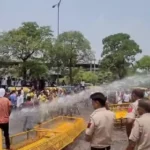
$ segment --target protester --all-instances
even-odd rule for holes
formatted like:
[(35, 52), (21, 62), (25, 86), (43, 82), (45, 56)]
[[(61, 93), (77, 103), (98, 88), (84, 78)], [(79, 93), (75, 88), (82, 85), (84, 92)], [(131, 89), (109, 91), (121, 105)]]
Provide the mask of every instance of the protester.
[(22, 94), (21, 90), (18, 91), (17, 100), (17, 108), (23, 107), (22, 106), (24, 102), (24, 98)]
[(0, 89), (0, 127), (4, 133), (5, 140), (6, 144), (6, 149), (9, 150), (10, 150), (10, 146), (9, 131), (9, 117), (11, 113), (11, 108), (12, 106), (10, 101), (8, 101), (10, 100), (4, 97), (5, 93), (5, 89), (1, 88)]
[(28, 95), (27, 100), (23, 105), (23, 109), (21, 110), (23, 114), (24, 118), (23, 129), (23, 131), (27, 131), (33, 128), (33, 118), (32, 114), (33, 110), (33, 106), (34, 106), (32, 101), (31, 100), (31, 96), (30, 98)]
[(39, 102), (42, 103), (46, 101), (46, 96), (43, 91), (42, 91), (38, 97)]
[(138, 112), (140, 116), (140, 118), (136, 118), (134, 122), (133, 129), (132, 127), (131, 133), (129, 137), (129, 144), (126, 150), (150, 150), (150, 139), (149, 141), (150, 137), (150, 101), (143, 99), (145, 100), (139, 100), (138, 105)]
[(81, 84), (81, 89), (85, 90), (85, 83), (83, 79), (80, 84)]
[(6, 89), (7, 85), (7, 81), (6, 78), (3, 78), (1, 83), (2, 87), (2, 88)]
[(15, 90), (10, 93), (10, 97), (9, 98), (12, 104), (14, 110), (16, 108), (17, 102), (17, 94)]
[(124, 103), (129, 103), (131, 98), (131, 94), (127, 91), (126, 91), (123, 96), (123, 99)]
[(110, 111), (105, 108), (106, 106), (106, 102), (107, 98), (101, 93), (95, 93), (90, 96), (90, 97), (92, 100), (92, 104), (95, 110), (90, 117), (90, 120), (87, 127), (86, 132), (86, 141), (90, 142), (91, 144), (91, 150), (109, 150), (112, 148), (110, 147), (112, 140), (112, 135), (114, 124), (115, 117), (114, 113)]

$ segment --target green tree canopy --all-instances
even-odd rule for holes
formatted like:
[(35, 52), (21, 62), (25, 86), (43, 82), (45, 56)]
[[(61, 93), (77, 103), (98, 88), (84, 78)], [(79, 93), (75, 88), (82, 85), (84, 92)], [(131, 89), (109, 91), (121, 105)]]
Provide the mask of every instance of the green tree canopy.
[(102, 56), (102, 60), (100, 62), (100, 66), (102, 69), (110, 71), (115, 74), (120, 78), (123, 78), (127, 73), (127, 68), (131, 65), (132, 65), (135, 60), (136, 53), (137, 54), (142, 52), (142, 51), (139, 46), (135, 41), (131, 39), (130, 35), (123, 33), (119, 33), (117, 34), (111, 35), (103, 39), (102, 44), (103, 42), (103, 50), (101, 56)]
[(80, 62), (81, 63), (89, 61), (93, 55), (92, 54), (92, 53), (89, 41), (85, 38), (83, 34), (77, 31), (68, 31), (70, 32), (65, 32), (59, 35), (58, 39), (56, 40), (55, 49), (55, 50), (59, 52), (54, 53), (57, 55), (53, 58), (59, 62), (59, 66), (60, 64), (62, 65), (69, 68), (69, 74), (70, 82), (72, 85), (73, 81), (72, 68), (75, 67), (76, 64)]
[(52, 31), (49, 26), (39, 26), (37, 23), (33, 22), (24, 22), (26, 23), (22, 23), (22, 26), (16, 29), (11, 30), (7, 32), (1, 34), (0, 39), (0, 47), (1, 53), (5, 53), (7, 52), (11, 56), (10, 58), (16, 61), (22, 61), (23, 63), (23, 69), (22, 67), (23, 75), (24, 79), (26, 79), (26, 70), (27, 70), (26, 66), (26, 62), (29, 60), (40, 59), (44, 56), (44, 52), (52, 47)]
[(150, 56), (146, 55), (144, 56), (138, 61), (137, 62), (137, 68), (142, 69), (140, 70), (150, 71)]
[[(90, 71), (86, 71), (82, 68), (81, 67), (79, 68), (73, 68), (72, 73), (72, 75), (74, 83), (80, 83), (83, 79), (86, 83), (90, 83), (95, 84), (98, 82), (98, 77), (96, 73)], [(67, 77), (65, 77), (64, 80), (68, 83), (67, 81)]]
[(99, 72), (98, 73), (98, 81), (99, 83), (110, 82), (114, 80), (115, 78), (112, 72), (108, 71), (101, 71)]

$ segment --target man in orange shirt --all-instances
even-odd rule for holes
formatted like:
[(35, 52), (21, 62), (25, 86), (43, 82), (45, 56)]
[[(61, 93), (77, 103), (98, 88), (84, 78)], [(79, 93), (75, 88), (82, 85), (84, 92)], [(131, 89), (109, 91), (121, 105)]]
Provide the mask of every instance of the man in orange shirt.
[(0, 89), (0, 127), (4, 133), (5, 141), (6, 145), (6, 149), (9, 150), (10, 150), (10, 146), (9, 131), (9, 118), (11, 111), (11, 107), (12, 107), (11, 103), (8, 98), (6, 98), (4, 97), (5, 93), (5, 89), (1, 88)]

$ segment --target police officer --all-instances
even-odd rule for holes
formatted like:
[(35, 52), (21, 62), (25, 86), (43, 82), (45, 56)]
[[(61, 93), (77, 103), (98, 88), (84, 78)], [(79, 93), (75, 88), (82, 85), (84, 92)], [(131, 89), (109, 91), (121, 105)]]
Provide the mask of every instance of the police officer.
[(138, 117), (138, 111), (137, 113), (138, 104), (139, 100), (144, 98), (144, 91), (140, 89), (136, 89), (132, 91), (131, 97), (132, 101), (133, 101), (135, 102), (131, 103), (129, 111), (126, 117), (127, 119), (126, 125), (126, 129), (128, 137), (130, 136), (128, 135), (130, 135), (133, 124), (136, 117)]
[(135, 150), (133, 149), (140, 150), (150, 150), (150, 101), (143, 99), (145, 100), (140, 100), (138, 103), (138, 112), (140, 116), (140, 117), (135, 119), (132, 130), (131, 129), (131, 133), (129, 137), (129, 144), (126, 150)]
[(95, 110), (90, 117), (90, 120), (87, 127), (86, 132), (86, 141), (90, 142), (91, 144), (91, 150), (108, 150), (112, 149), (110, 147), (112, 139), (112, 134), (114, 125), (115, 115), (114, 113), (106, 109), (106, 102), (107, 98), (101, 93), (98, 92), (93, 94), (89, 97), (92, 99), (92, 104)]

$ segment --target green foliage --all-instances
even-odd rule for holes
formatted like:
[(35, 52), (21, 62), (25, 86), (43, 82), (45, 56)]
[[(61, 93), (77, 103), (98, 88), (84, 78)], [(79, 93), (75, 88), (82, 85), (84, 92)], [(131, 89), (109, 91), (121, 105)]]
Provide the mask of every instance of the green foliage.
[(150, 71), (150, 56), (146, 55), (144, 56), (138, 61), (137, 62), (137, 68), (142, 69), (140, 70)]
[(83, 78), (83, 74), (86, 72), (82, 69), (84, 68), (73, 68), (73, 79), (74, 83), (80, 83), (82, 80)]
[(47, 66), (46, 65), (42, 63), (37, 63), (36, 61), (34, 62), (28, 62), (26, 68), (27, 66), (27, 70), (29, 70), (29, 76), (32, 78), (38, 78), (43, 77), (47, 75), (48, 75), (48, 71), (49, 71)]
[(89, 71), (87, 73), (86, 71), (83, 75), (83, 79), (86, 83), (90, 83), (95, 84), (98, 82), (98, 77), (96, 73)]
[(70, 32), (65, 32), (59, 35), (58, 39), (56, 40), (55, 49), (55, 53), (54, 57), (56, 61), (56, 58), (58, 62), (60, 67), (61, 66), (68, 67), (69, 69), (69, 74), (70, 82), (72, 85), (73, 81), (73, 74), (72, 67), (74, 67), (77, 63), (82, 62), (86, 62), (90, 60), (92, 56), (92, 53), (89, 41), (83, 36), (83, 34), (77, 31), (68, 31)]
[(45, 52), (50, 50), (52, 47), (52, 32), (50, 28), (51, 27), (45, 26), (40, 27), (37, 23), (33, 22), (26, 22), (22, 24), (22, 26), (16, 29), (14, 29), (5, 33), (1, 33), (0, 40), (0, 54), (7, 53), (10, 55), (11, 55), (11, 59), (18, 61), (22, 61), (23, 63), (22, 67), (23, 75), (24, 79), (26, 79), (26, 70), (27, 70), (26, 66), (26, 62), (30, 60), (38, 59), (42, 60), (43, 55), (44, 57)]
[[(96, 84), (98, 81), (98, 77), (96, 73), (90, 71), (86, 71), (82, 68), (73, 68), (73, 79), (74, 83), (73, 81), (74, 84), (79, 83), (83, 80), (87, 83), (89, 83)], [(63, 81), (63, 80), (67, 83), (69, 83), (69, 79), (68, 76), (66, 76), (59, 81)]]
[(110, 82), (114, 80), (115, 78), (112, 72), (111, 72), (102, 71), (98, 72), (98, 79), (99, 83)]
[(83, 79), (86, 83), (90, 83), (94, 84), (98, 82), (98, 77), (96, 73), (89, 71), (84, 71), (84, 69), (82, 68), (74, 68), (73, 71), (73, 77), (74, 83), (80, 83)]
[(140, 49), (138, 44), (133, 40), (132, 40), (128, 34), (120, 33), (112, 35), (111, 35), (103, 39), (103, 51), (101, 57), (102, 55), (102, 59), (100, 62), (101, 69), (107, 70), (110, 71), (116, 75), (120, 78), (123, 78), (127, 73), (127, 68), (131, 65), (132, 65), (135, 60), (135, 55), (142, 52), (142, 50)]

